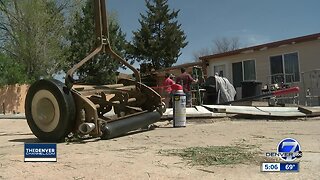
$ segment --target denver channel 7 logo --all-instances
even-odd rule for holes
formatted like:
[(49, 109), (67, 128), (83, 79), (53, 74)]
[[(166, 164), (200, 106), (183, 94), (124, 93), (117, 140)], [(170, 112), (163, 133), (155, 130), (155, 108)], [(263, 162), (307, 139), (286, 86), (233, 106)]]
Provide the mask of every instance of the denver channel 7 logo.
[(287, 161), (293, 161), (298, 158), (301, 158), (302, 156), (301, 146), (300, 145), (297, 140), (296, 140), (292, 138), (286, 138), (282, 140), (278, 143), (277, 150), (279, 152), (268, 152), (267, 151), (266, 156), (271, 157), (280, 157), (282, 160)]

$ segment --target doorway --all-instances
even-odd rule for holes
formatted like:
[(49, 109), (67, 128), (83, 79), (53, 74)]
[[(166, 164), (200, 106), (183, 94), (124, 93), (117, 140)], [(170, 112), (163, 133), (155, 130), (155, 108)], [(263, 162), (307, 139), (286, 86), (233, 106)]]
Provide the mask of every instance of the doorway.
[(226, 65), (224, 64), (222, 65), (214, 65), (214, 74), (216, 74), (216, 72), (219, 76), (224, 77), (226, 76)]

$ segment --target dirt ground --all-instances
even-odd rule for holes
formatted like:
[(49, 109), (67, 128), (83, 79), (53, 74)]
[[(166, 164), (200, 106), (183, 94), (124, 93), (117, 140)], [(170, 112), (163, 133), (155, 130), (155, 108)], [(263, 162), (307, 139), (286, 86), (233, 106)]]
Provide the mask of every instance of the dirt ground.
[[(90, 139), (83, 143), (61, 143), (57, 145), (58, 161), (49, 163), (43, 162), (24, 162), (23, 150), (24, 143), (39, 142), (30, 130), (25, 120), (0, 120), (0, 179), (125, 179), (239, 179), (320, 179), (320, 119), (288, 120), (269, 120), (220, 119), (208, 120), (189, 120), (186, 128), (173, 128), (165, 122), (157, 123), (160, 127), (153, 130), (140, 133), (133, 133), (122, 137), (109, 140)], [(285, 137), (295, 138), (301, 145), (303, 156), (300, 160), (300, 173), (269, 173), (261, 172), (259, 163), (253, 164), (225, 165), (204, 167), (205, 166), (193, 166), (176, 156), (166, 156), (159, 153), (159, 151), (169, 149), (176, 149), (199, 146), (210, 146), (233, 145), (241, 143), (257, 145), (262, 157), (267, 152), (275, 152), (277, 144)]]

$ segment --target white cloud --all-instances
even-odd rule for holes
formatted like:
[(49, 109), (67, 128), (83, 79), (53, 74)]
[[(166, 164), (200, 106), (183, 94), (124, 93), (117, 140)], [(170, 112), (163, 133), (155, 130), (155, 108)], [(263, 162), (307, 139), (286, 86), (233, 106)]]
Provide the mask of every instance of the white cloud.
[(223, 36), (226, 37), (238, 37), (241, 45), (241, 47), (246, 47), (253, 46), (261, 44), (264, 44), (272, 41), (272, 39), (266, 35), (258, 34), (249, 29), (240, 29), (238, 30), (232, 30), (225, 32)]
[(272, 41), (271, 40), (269, 37), (263, 35), (253, 34), (241, 34), (239, 38), (241, 43), (245, 46), (252, 46), (262, 44), (264, 44)]

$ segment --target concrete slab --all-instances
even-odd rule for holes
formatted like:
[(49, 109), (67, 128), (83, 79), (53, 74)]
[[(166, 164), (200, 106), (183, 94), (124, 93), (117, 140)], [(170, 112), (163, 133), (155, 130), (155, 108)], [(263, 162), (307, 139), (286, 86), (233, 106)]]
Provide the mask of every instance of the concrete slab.
[[(203, 118), (220, 117), (226, 117), (226, 114), (224, 113), (215, 113), (211, 112), (205, 108), (200, 106), (196, 106), (196, 108), (186, 108), (186, 117), (189, 118)], [(161, 118), (162, 119), (172, 119), (173, 117), (173, 108), (167, 108), (166, 112), (165, 112)]]
[(305, 117), (306, 115), (298, 110), (298, 107), (264, 107), (244, 106), (236, 106), (218, 105), (202, 105), (207, 108), (211, 111), (213, 112), (218, 111), (225, 110), (226, 113), (234, 114), (238, 114), (257, 115), (267, 116), (286, 117)]
[(201, 106), (197, 106), (194, 108), (196, 108), (198, 112), (203, 113), (213, 113), (211, 114), (212, 116), (213, 117), (226, 117), (227, 116), (226, 113), (222, 113), (212, 112), (205, 108), (206, 107)]

